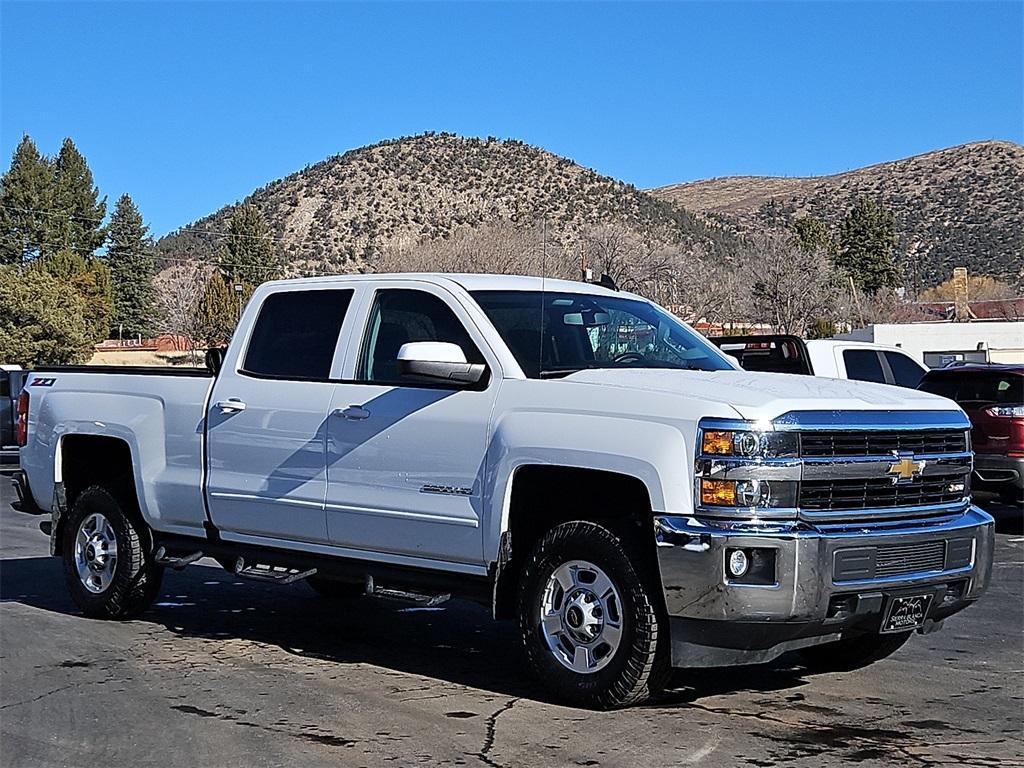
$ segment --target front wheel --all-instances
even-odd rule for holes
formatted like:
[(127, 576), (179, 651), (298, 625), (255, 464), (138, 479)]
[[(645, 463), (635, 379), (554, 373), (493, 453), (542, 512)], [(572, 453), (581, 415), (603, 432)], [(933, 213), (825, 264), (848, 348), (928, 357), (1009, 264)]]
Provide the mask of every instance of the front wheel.
[[(606, 529), (593, 523), (580, 521), (561, 524), (552, 529), (536, 545), (524, 565), (518, 600), (519, 628), (526, 655), (536, 675), (563, 701), (587, 707), (606, 709), (640, 703), (661, 689), (669, 671), (666, 649), (667, 633), (653, 598), (625, 552), (619, 539)], [(659, 633), (666, 635), (659, 645)]]
[(862, 668), (891, 655), (901, 648), (910, 638), (911, 632), (890, 634), (866, 634), (843, 639), (837, 642), (808, 647), (799, 651), (800, 657), (810, 672), (851, 671)]
[(124, 619), (136, 616), (147, 608), (159, 593), (163, 569), (155, 564), (145, 544), (144, 529), (126, 511), (122, 502), (108, 490), (99, 486), (92, 486), (79, 494), (70, 513), (62, 538), (62, 556), (66, 583), (74, 601), (86, 616), (105, 619)]

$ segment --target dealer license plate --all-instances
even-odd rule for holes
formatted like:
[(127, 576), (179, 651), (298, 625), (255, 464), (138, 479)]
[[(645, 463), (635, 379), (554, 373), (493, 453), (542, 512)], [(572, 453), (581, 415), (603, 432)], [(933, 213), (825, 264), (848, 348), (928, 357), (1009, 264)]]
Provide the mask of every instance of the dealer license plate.
[(918, 628), (924, 625), (933, 596), (929, 595), (894, 597), (890, 601), (882, 627), (881, 632), (885, 633), (902, 632)]

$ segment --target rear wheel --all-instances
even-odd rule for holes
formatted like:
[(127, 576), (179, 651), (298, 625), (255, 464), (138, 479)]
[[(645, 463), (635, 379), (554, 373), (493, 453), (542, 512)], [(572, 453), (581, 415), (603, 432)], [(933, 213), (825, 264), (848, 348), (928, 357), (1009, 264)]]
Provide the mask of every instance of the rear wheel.
[(1024, 507), (1024, 489), (1020, 488), (1011, 487), (1009, 488), (1005, 488), (1000, 491), (1000, 498), (1003, 503), (1010, 505), (1020, 506)]
[(660, 690), (668, 675), (668, 658), (659, 642), (659, 632), (668, 635), (655, 603), (616, 536), (603, 527), (589, 522), (568, 522), (549, 531), (534, 548), (524, 566), (518, 599), (518, 615), (521, 638), (529, 661), (538, 678), (561, 699), (577, 705), (605, 709), (637, 704)]
[(812, 672), (851, 671), (864, 667), (889, 656), (901, 648), (910, 638), (911, 632), (893, 634), (866, 634), (848, 638), (835, 642), (802, 649), (799, 653), (806, 667)]
[(62, 538), (62, 556), (66, 583), (75, 602), (85, 615), (93, 618), (124, 619), (135, 616), (148, 608), (159, 592), (164, 570), (155, 564), (146, 544), (145, 528), (126, 512), (126, 504), (105, 487), (93, 486), (79, 494), (70, 513)]

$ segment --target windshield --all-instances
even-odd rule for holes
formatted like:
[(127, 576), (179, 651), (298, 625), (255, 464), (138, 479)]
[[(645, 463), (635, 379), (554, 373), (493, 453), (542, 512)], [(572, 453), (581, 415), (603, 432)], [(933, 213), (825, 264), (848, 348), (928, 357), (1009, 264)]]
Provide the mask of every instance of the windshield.
[(716, 348), (664, 310), (642, 300), (568, 293), (513, 291), (477, 291), (472, 294), (501, 335), (527, 376), (533, 378), (561, 376), (584, 369), (645, 368), (729, 370), (734, 368)]

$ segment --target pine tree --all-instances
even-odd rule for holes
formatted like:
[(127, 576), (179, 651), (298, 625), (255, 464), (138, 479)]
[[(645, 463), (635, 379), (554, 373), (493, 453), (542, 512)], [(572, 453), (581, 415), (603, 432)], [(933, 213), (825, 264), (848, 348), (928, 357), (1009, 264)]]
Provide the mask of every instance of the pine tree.
[(0, 266), (0, 359), (28, 367), (49, 364), (79, 363), (88, 360), (92, 353), (92, 342), (87, 338), (83, 318), (84, 304), (79, 294), (65, 283), (40, 269), (27, 269), (23, 271), (13, 266)]
[(114, 308), (111, 332), (122, 337), (149, 336), (152, 332), (155, 302), (153, 245), (140, 213), (129, 195), (124, 194), (117, 201), (108, 229), (109, 238), (106, 261), (109, 268), (113, 291)]
[(39, 255), (47, 247), (55, 218), (52, 210), (54, 194), (54, 177), (51, 163), (40, 154), (35, 144), (28, 135), (24, 135), (13, 155), (10, 168), (0, 179), (0, 264), (13, 264), (25, 262)]
[(55, 217), (51, 238), (55, 246), (75, 250), (84, 256), (90, 254), (102, 245), (105, 238), (102, 222), (106, 213), (106, 198), (100, 199), (98, 187), (94, 186), (92, 174), (85, 159), (70, 138), (66, 138), (53, 164), (54, 182), (53, 209), (61, 215)]
[(852, 277), (858, 287), (871, 294), (876, 293), (880, 288), (896, 286), (900, 278), (900, 272), (895, 262), (894, 253), (896, 244), (895, 221), (893, 214), (867, 197), (861, 196), (842, 222), (840, 229), (840, 248), (837, 265)]
[(229, 282), (236, 284), (258, 285), (265, 281), (279, 277), (280, 263), (275, 249), (275, 245), (262, 213), (256, 206), (248, 203), (237, 207), (231, 219), (227, 240), (219, 255), (219, 266)]
[(77, 293), (82, 302), (81, 323), (83, 331), (89, 343), (94, 344), (107, 338), (114, 307), (110, 274), (108, 269), (101, 259), (93, 256), (83, 256), (80, 252), (68, 249), (62, 249), (47, 254), (33, 261), (26, 272), (46, 274)]
[(206, 285), (203, 295), (199, 299), (197, 308), (198, 326), (202, 339), (209, 347), (218, 346), (228, 342), (236, 327), (243, 300), (242, 295), (236, 295), (234, 287), (220, 271), (214, 271)]
[(825, 253), (835, 257), (837, 250), (836, 243), (825, 222), (812, 216), (803, 216), (793, 220), (789, 226), (796, 238), (802, 250), (810, 254), (819, 253)]

